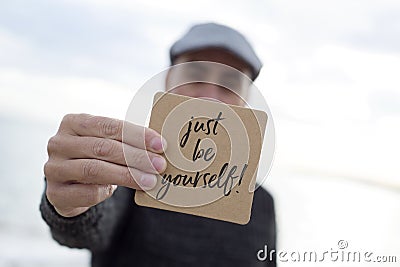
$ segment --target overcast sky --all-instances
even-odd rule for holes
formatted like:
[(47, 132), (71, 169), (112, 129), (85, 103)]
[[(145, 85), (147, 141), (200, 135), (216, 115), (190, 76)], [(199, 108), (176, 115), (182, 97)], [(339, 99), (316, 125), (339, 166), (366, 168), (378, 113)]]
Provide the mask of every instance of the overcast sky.
[(256, 84), (263, 93), (274, 115), (277, 137), (276, 168), (289, 167), (299, 171), (332, 173), (357, 179), (365, 179), (400, 187), (398, 160), (400, 123), (400, 1), (365, 1), (320, 1), (316, 0), (296, 1), (179, 1), (105, 1), (99, 0), (53, 1), (0, 1), (0, 115), (44, 120), (53, 123), (55, 128), (65, 113), (82, 112), (123, 118), (134, 91), (148, 79), (168, 66), (168, 48), (192, 23), (213, 21), (230, 25), (242, 31), (253, 45), (265, 65)]

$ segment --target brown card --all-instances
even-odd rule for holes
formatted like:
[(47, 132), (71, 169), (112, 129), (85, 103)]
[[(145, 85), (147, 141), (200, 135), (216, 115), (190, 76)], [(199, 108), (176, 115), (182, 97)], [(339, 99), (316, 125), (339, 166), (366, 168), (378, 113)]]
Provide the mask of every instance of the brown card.
[(136, 191), (135, 202), (139, 205), (195, 215), (242, 224), (247, 224), (250, 219), (255, 183), (263, 138), (267, 120), (267, 114), (262, 111), (201, 99), (160, 92), (155, 95), (149, 126), (161, 134), (167, 140), (167, 148), (164, 154), (167, 160), (167, 169), (159, 177), (156, 187), (148, 191)]

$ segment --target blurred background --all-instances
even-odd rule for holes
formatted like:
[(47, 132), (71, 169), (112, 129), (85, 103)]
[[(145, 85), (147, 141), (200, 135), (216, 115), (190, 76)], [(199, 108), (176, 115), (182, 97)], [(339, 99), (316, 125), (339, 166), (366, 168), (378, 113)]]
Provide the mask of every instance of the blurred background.
[[(10, 1), (0, 0), (0, 180), (0, 266), (89, 266), (89, 255), (87, 251), (61, 247), (52, 240), (47, 227), (41, 218), (38, 207), (43, 189), (43, 165), (47, 159), (46, 142), (55, 133), (64, 114), (81, 112), (123, 119), (129, 103), (135, 92), (146, 80), (168, 67), (168, 47), (194, 23), (214, 21), (232, 26), (246, 35), (264, 62), (264, 67), (256, 84), (265, 96), (274, 117), (277, 138), (274, 164), (264, 186), (275, 196), (278, 228), (278, 249), (289, 251), (321, 251), (337, 249), (338, 240), (346, 240), (350, 251), (370, 251), (377, 255), (397, 255), (397, 263), (387, 263), (382, 266), (398, 266), (400, 259), (400, 74), (400, 2), (395, 0), (321, 1), (316, 0), (292, 1), (177, 1), (78, 0), (62, 1)], [(278, 266), (310, 266), (310, 263), (280, 262)], [(339, 266), (362, 266), (362, 263), (348, 263)], [(328, 261), (311, 266), (331, 266)]]

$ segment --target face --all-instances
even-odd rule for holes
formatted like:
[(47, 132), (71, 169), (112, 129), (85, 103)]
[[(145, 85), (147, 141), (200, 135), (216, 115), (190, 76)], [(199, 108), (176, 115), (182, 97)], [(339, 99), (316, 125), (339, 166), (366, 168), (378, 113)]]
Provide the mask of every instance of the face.
[[(207, 98), (223, 102), (229, 104), (243, 106), (244, 102), (242, 98), (246, 99), (250, 83), (250, 80), (245, 78), (238, 71), (243, 73), (250, 77), (251, 72), (247, 64), (230, 53), (220, 49), (208, 49), (184, 54), (180, 56), (175, 60), (174, 64), (198, 61), (209, 61), (219, 63), (229, 66), (237, 70), (231, 69), (218, 64), (191, 64), (175, 71), (169, 71), (167, 78), (167, 88), (171, 88), (173, 84), (177, 84), (181, 81), (191, 81), (202, 80), (211, 81), (210, 83), (202, 82), (194, 82), (173, 88), (170, 92), (173, 93), (192, 97)], [(227, 89), (226, 87), (230, 88), (231, 90)], [(217, 83), (222, 85), (214, 84)]]

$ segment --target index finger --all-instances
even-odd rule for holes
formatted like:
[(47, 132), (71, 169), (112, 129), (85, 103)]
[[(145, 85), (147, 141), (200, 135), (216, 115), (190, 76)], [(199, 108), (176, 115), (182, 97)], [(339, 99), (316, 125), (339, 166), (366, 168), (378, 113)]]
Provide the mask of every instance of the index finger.
[(122, 142), (141, 149), (148, 149), (154, 152), (159, 153), (165, 150), (166, 146), (166, 140), (158, 133), (152, 129), (134, 124), (129, 122), (111, 118), (86, 114), (68, 114), (63, 119), (59, 131), (62, 132), (73, 135), (84, 136), (89, 136), (112, 139)]

